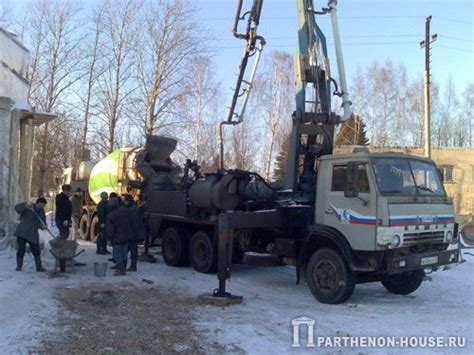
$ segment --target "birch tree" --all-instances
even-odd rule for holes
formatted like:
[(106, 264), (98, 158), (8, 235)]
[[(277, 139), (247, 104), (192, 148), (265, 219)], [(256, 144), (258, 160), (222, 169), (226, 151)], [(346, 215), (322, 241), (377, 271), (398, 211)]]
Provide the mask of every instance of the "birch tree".
[[(29, 93), (31, 102), (40, 109), (46, 112), (66, 112), (68, 108), (67, 101), (68, 93), (81, 78), (81, 64), (82, 60), (80, 46), (82, 39), (79, 29), (81, 25), (79, 18), (80, 9), (75, 3), (43, 0), (33, 3), (29, 9), (28, 17), (32, 30), (30, 47), (34, 49), (32, 65), (29, 72), (32, 88)], [(69, 147), (59, 147), (55, 144), (54, 140), (64, 126), (68, 126), (66, 116), (59, 114), (59, 118), (50, 123), (43, 124), (38, 131), (36, 141), (37, 149), (35, 157), (38, 161), (37, 168), (34, 173), (40, 193), (42, 193), (51, 181), (54, 170), (51, 164), (51, 155), (60, 155), (58, 149), (64, 149)], [(67, 153), (74, 149), (68, 149)]]
[(255, 100), (258, 114), (262, 117), (265, 125), (265, 134), (266, 140), (262, 142), (265, 146), (264, 153), (264, 178), (270, 179), (275, 159), (275, 155), (291, 128), (291, 116), (294, 109), (294, 88), (293, 61), (291, 56), (287, 53), (279, 51), (272, 52), (269, 60), (265, 65), (265, 69), (256, 84), (254, 95), (259, 99)]
[(199, 27), (193, 19), (195, 11), (188, 1), (182, 0), (166, 1), (148, 1), (142, 19), (143, 25), (140, 34), (140, 43), (137, 52), (139, 94), (135, 101), (140, 108), (137, 124), (144, 136), (165, 130), (171, 127), (179, 126), (185, 123), (177, 110), (176, 106), (190, 93), (186, 81), (187, 74), (196, 55), (205, 52), (200, 44)]
[(216, 140), (217, 142), (217, 128), (218, 122), (224, 117), (221, 107), (220, 83), (215, 80), (212, 60), (206, 56), (199, 56), (194, 59), (186, 78), (186, 86), (184, 90), (187, 94), (184, 100), (180, 100), (181, 111), (178, 115), (179, 119), (184, 119), (185, 123), (180, 130), (179, 137), (182, 137), (182, 150), (185, 155), (198, 161), (202, 168), (207, 170), (215, 165), (217, 154)]
[[(434, 145), (441, 147), (446, 147), (455, 144), (453, 132), (452, 132), (459, 113), (458, 109), (459, 105), (459, 100), (453, 80), (449, 78), (445, 88), (443, 100), (439, 114), (432, 114), (434, 120), (432, 120), (432, 125), (434, 137)], [(434, 107), (440, 101), (431, 99), (434, 101)]]
[(463, 101), (462, 108), (463, 108), (462, 112), (463, 122), (462, 126), (465, 130), (468, 136), (466, 140), (466, 146), (473, 147), (474, 141), (473, 132), (474, 124), (474, 83), (469, 83), (466, 87), (463, 93)]
[(90, 127), (90, 120), (92, 108), (98, 104), (92, 100), (94, 100), (95, 89), (97, 85), (97, 81), (103, 70), (99, 57), (100, 53), (99, 51), (102, 37), (101, 34), (103, 30), (102, 8), (100, 7), (97, 9), (93, 10), (93, 18), (91, 24), (91, 29), (89, 33), (92, 35), (90, 40), (87, 41), (85, 73), (85, 92), (80, 99), (81, 108), (83, 111), (83, 121), (81, 141), (81, 156), (83, 156), (88, 144), (87, 140)]
[(100, 139), (102, 149), (111, 153), (116, 147), (117, 132), (119, 125), (124, 117), (130, 103), (130, 96), (136, 88), (135, 77), (135, 67), (134, 52), (137, 41), (138, 14), (141, 7), (141, 2), (137, 0), (105, 0), (102, 5), (103, 13), (103, 32), (104, 40), (101, 46), (100, 56), (104, 59), (106, 69), (99, 79), (99, 93), (98, 128), (96, 133)]

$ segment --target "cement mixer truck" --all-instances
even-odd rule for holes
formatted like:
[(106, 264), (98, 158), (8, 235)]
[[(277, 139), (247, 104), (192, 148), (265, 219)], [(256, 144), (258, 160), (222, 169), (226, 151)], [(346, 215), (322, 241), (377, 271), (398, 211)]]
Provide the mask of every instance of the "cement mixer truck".
[(97, 162), (93, 162), (88, 159), (79, 163), (75, 166), (66, 168), (61, 177), (57, 181), (59, 192), (63, 184), (70, 184), (74, 192), (78, 187), (85, 192), (84, 199), (83, 212), (80, 222), (80, 235), (82, 239), (95, 242), (98, 234), (98, 219), (96, 211), (96, 207), (100, 200), (100, 194), (105, 191), (109, 194), (115, 191), (118, 195), (131, 194), (137, 201), (143, 199), (141, 192), (147, 181), (146, 176), (163, 170), (168, 172), (177, 168), (172, 162), (169, 156), (176, 146), (176, 141), (171, 138), (150, 136), (145, 146), (131, 147), (125, 147), (116, 150)]

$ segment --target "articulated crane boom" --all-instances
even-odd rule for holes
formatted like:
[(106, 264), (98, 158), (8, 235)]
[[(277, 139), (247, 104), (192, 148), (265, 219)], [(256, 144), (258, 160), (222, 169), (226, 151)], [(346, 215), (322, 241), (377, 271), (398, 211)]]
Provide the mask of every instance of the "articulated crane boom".
[[(224, 171), (224, 156), (223, 125), (236, 125), (242, 122), (253, 85), (253, 83), (263, 48), (266, 43), (264, 38), (257, 34), (257, 28), (259, 24), (263, 0), (254, 0), (251, 11), (246, 12), (242, 15), (243, 0), (238, 0), (238, 6), (234, 21), (232, 32), (236, 38), (246, 40), (242, 59), (239, 68), (239, 72), (227, 119), (219, 124), (218, 145), (219, 143), (219, 169)], [(246, 80), (244, 77), (248, 62), (253, 56), (253, 66), (250, 75)], [(239, 33), (238, 30), (239, 21), (243, 21), (248, 16), (245, 33)], [(243, 96), (243, 101), (239, 109), (237, 108), (238, 100)]]
[[(350, 102), (348, 98), (336, 12), (336, 0), (329, 0), (328, 7), (314, 12), (313, 0), (297, 0), (299, 25), (298, 38), (298, 49), (295, 57), (296, 85), (296, 110), (294, 114), (284, 188), (291, 191), (295, 199), (310, 202), (314, 200), (316, 168), (318, 158), (325, 154), (332, 154), (334, 129), (335, 125), (347, 119), (350, 115)], [(242, 122), (265, 41), (263, 37), (257, 34), (257, 28), (259, 24), (263, 0), (254, 0), (251, 10), (242, 14), (243, 0), (239, 0), (232, 30), (235, 37), (246, 41), (238, 76), (227, 119), (220, 123), (218, 139), (219, 145), (219, 169), (224, 171), (224, 158), (223, 125), (236, 125)], [(331, 76), (325, 37), (316, 22), (315, 15), (327, 14), (331, 14), (336, 50), (336, 54), (342, 91), (338, 91), (336, 82)], [(342, 96), (343, 102), (344, 116), (340, 117), (331, 112), (331, 94)], [(245, 33), (238, 33), (238, 23), (248, 18)], [(248, 62), (253, 57), (252, 71), (247, 79), (244, 78)], [(331, 93), (331, 83), (335, 84), (335, 90)], [(241, 97), (243, 101), (238, 109), (238, 102)]]
[[(350, 103), (347, 92), (342, 52), (336, 14), (336, 0), (329, 1), (328, 8), (324, 8), (320, 11), (314, 11), (313, 0), (298, 0), (298, 18), (299, 22), (298, 39), (298, 46), (295, 58), (296, 97), (296, 110), (293, 115), (293, 120), (285, 178), (285, 188), (293, 191), (295, 198), (310, 202), (314, 200), (317, 163), (319, 157), (333, 153), (334, 126), (350, 117)], [(338, 91), (336, 82), (331, 76), (325, 36), (317, 24), (315, 15), (322, 15), (331, 13), (339, 75), (343, 92)], [(344, 116), (340, 117), (331, 112), (331, 98), (332, 94), (343, 97)], [(335, 90), (331, 94), (331, 83), (335, 84)]]

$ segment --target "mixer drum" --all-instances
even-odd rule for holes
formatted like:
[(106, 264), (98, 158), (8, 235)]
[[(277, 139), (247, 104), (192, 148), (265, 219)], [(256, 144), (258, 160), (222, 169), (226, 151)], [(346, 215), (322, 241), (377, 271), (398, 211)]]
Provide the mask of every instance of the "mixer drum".
[(224, 175), (218, 174), (212, 174), (206, 175), (205, 179), (195, 181), (189, 190), (189, 194), (192, 204), (200, 208), (209, 209), (232, 210), (237, 208), (244, 199), (246, 187), (248, 183), (247, 178), (239, 175), (229, 173)]

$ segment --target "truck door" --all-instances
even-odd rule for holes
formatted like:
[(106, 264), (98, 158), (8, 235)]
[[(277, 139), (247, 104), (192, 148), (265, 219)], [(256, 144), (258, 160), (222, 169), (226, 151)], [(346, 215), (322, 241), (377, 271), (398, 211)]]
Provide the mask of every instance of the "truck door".
[(331, 169), (326, 194), (324, 213), (324, 224), (333, 227), (341, 232), (346, 238), (354, 250), (374, 250), (375, 242), (376, 218), (376, 196), (368, 169), (367, 163), (363, 162), (357, 164), (356, 185), (359, 192), (358, 197), (348, 198), (344, 196), (344, 189), (347, 183), (347, 164), (334, 161), (331, 165)]

